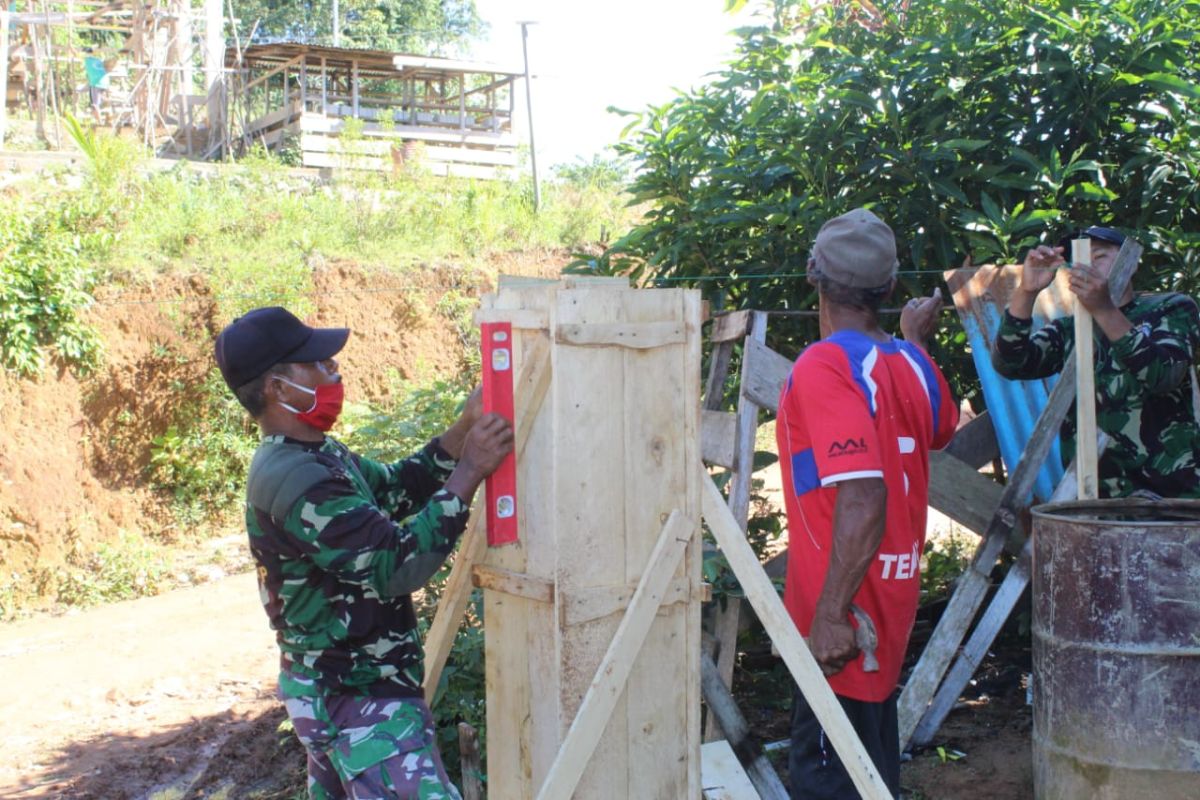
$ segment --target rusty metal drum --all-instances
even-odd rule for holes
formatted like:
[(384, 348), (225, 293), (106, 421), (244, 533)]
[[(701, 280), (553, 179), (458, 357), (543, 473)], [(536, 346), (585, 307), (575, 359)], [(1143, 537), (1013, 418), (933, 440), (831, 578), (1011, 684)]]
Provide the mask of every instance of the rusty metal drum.
[(1033, 750), (1037, 800), (1195, 800), (1200, 797), (1200, 501), (1099, 500), (1049, 504), (1033, 509)]

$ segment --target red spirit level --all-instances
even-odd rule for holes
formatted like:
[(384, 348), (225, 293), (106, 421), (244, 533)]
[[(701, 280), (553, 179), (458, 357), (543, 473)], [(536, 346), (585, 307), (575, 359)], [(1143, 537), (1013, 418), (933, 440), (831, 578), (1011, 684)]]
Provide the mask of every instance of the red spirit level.
[[(514, 425), (514, 389), (511, 323), (505, 322), (481, 323), (483, 407), (484, 413), (497, 413)], [(510, 453), (495, 472), (485, 480), (487, 510), (486, 525), (488, 545), (493, 547), (517, 542), (518, 536), (516, 505), (516, 472), (515, 453)]]

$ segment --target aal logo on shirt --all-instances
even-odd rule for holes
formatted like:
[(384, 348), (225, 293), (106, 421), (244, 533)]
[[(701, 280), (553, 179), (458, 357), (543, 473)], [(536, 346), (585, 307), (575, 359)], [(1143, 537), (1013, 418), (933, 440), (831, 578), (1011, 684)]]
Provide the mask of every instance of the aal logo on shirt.
[(857, 439), (851, 437), (841, 441), (836, 441), (832, 442), (827, 452), (827, 457), (832, 458), (851, 455), (858, 455), (867, 452), (868, 449), (864, 438), (861, 437)]

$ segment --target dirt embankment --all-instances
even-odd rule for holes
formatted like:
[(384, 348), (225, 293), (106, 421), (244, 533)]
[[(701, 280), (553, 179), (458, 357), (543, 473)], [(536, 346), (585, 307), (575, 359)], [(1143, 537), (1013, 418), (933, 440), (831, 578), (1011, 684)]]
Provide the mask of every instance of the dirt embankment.
[[(169, 511), (169, 499), (151, 490), (147, 477), (153, 439), (175, 423), (211, 368), (210, 343), (226, 319), (212, 286), (202, 276), (163, 278), (150, 287), (110, 287), (100, 292), (88, 320), (100, 333), (105, 349), (104, 363), (97, 372), (81, 378), (62, 368), (51, 368), (38, 378), (24, 379), (0, 372), (0, 427), (5, 439), (0, 455), (0, 588), (24, 595), (44, 594), (55, 570), (74, 554), (85, 554), (124, 531), (169, 535), (176, 523)], [(497, 274), (554, 275), (568, 259), (565, 253), (548, 251), (498, 255), (482, 270), (441, 263), (397, 275), (368, 271), (347, 262), (322, 265), (314, 269), (311, 323), (352, 327), (353, 333), (341, 359), (350, 395), (358, 399), (380, 399), (401, 379), (423, 378), (455, 371), (462, 356), (462, 325), (469, 325), (472, 300), (492, 287)]]

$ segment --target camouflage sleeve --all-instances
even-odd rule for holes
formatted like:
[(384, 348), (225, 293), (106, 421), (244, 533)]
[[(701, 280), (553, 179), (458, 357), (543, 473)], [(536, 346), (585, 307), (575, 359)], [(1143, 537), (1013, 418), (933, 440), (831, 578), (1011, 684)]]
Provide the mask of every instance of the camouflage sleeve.
[(392, 464), (383, 464), (357, 455), (353, 456), (363, 476), (371, 487), (380, 509), (393, 520), (401, 520), (412, 514), (439, 492), (458, 463), (440, 447), (439, 440), (435, 438), (417, 453)]
[(411, 593), (425, 584), (452, 551), (467, 522), (469, 507), (454, 494), (446, 491), (435, 492), (417, 512), (402, 522), (394, 521), (345, 476), (332, 476), (307, 491), (289, 513), (285, 526), (307, 558), (320, 568), (336, 575), (340, 580), (365, 587), (382, 597)]
[(1046, 377), (1060, 372), (1073, 342), (1072, 318), (1064, 318), (1051, 322), (1036, 332), (1032, 332), (1032, 321), (1018, 319), (1005, 310), (991, 353), (993, 366), (998, 374), (1006, 378), (1027, 380)]
[(1127, 333), (1111, 344), (1114, 358), (1126, 369), (1131, 380), (1121, 381), (1122, 394), (1146, 391), (1155, 394), (1167, 393), (1179, 386), (1188, 376), (1194, 357), (1195, 339), (1200, 333), (1200, 314), (1194, 301), (1185, 295), (1174, 295), (1163, 306), (1162, 313), (1137, 324)]

